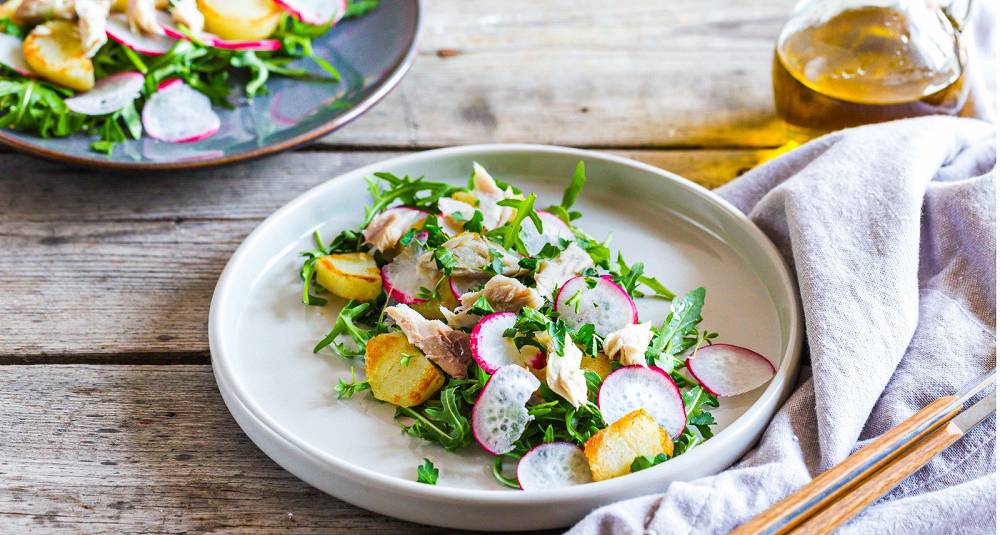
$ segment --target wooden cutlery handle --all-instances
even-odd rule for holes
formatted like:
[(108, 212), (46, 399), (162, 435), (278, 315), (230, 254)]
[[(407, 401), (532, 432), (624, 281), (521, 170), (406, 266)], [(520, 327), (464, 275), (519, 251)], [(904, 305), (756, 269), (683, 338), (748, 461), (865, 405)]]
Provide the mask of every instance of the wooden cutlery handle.
[[(952, 396), (945, 396), (935, 400), (913, 415), (840, 463), (821, 474), (799, 490), (793, 493), (731, 532), (734, 535), (746, 535), (763, 533), (780, 534), (788, 533), (802, 519), (820, 510), (847, 490), (847, 485), (831, 490), (836, 484), (851, 480), (860, 480), (889, 463), (896, 453), (867, 466), (872, 460), (893, 444), (899, 441), (928, 421), (938, 417), (943, 410), (959, 398)], [(934, 428), (930, 428), (913, 438), (910, 443), (932, 432)], [(795, 512), (797, 521), (787, 521), (785, 517)], [(959, 412), (961, 407), (957, 406), (948, 414), (949, 418)]]
[(790, 533), (794, 535), (828, 534), (885, 494), (913, 473), (928, 463), (931, 459), (963, 436), (962, 431), (953, 423), (949, 422), (946, 426), (938, 429), (919, 442), (905, 453), (874, 473), (837, 502), (834, 506), (828, 507), (801, 524)]

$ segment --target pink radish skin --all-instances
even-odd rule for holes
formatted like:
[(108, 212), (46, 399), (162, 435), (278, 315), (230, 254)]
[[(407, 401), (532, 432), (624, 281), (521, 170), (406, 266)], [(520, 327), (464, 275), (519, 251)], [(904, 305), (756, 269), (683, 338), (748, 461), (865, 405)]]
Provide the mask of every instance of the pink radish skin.
[(574, 444), (566, 442), (552, 442), (538, 445), (527, 452), (519, 461), (517, 467), (517, 476), (520, 488), (527, 491), (559, 488), (593, 482), (592, 474), (587, 460), (582, 449)]
[(73, 111), (81, 114), (97, 116), (112, 113), (121, 109), (138, 98), (144, 83), (144, 77), (140, 72), (131, 71), (120, 73), (100, 79), (90, 91), (65, 100), (67, 107)]
[(528, 412), (525, 406), (533, 393), (540, 385), (539, 380), (530, 372), (518, 365), (513, 364), (500, 368), (490, 377), (473, 406), (471, 414), (471, 426), (474, 438), (483, 449), (492, 454), (498, 455), (512, 451), (515, 443), (522, 435), (526, 426), (533, 418)]
[(117, 13), (110, 16), (107, 21), (107, 35), (113, 40), (139, 53), (151, 56), (159, 56), (164, 54), (172, 48), (176, 41), (164, 35), (152, 35), (138, 34), (132, 31), (127, 21), (125, 14)]
[(416, 297), (422, 288), (432, 289), (437, 280), (418, 268), (419, 257), (422, 252), (416, 245), (410, 244), (394, 260), (381, 268), (383, 287), (390, 298), (400, 303), (409, 305), (422, 303), (428, 300)]
[(520, 353), (511, 339), (504, 337), (503, 332), (507, 329), (513, 327), (517, 318), (517, 314), (509, 312), (500, 312), (487, 315), (476, 324), (471, 333), (470, 342), (473, 357), (480, 367), (488, 373), (493, 373), (502, 366), (513, 364), (521, 364)]
[(301, 21), (313, 25), (334, 24), (340, 20), (346, 12), (348, 7), (348, 0), (275, 0), (276, 3)]
[(534, 369), (539, 370), (545, 368), (547, 364), (547, 358), (546, 353), (542, 351), (538, 351), (532, 359), (527, 363)]
[(641, 408), (646, 410), (667, 432), (673, 441), (685, 430), (687, 416), (679, 389), (671, 377), (661, 368), (634, 365), (620, 368), (614, 371), (605, 378), (598, 393), (598, 405), (609, 425), (629, 413)]
[(537, 255), (542, 249), (546, 243), (557, 245), (560, 238), (572, 240), (575, 236), (569, 226), (557, 216), (549, 212), (543, 211), (536, 211), (543, 225), (542, 233), (538, 232), (530, 218), (526, 218), (522, 222), (520, 235), (530, 255)]
[(765, 357), (749, 349), (728, 344), (714, 344), (698, 349), (694, 356), (686, 359), (685, 363), (689, 373), (707, 390), (718, 397), (730, 397), (754, 390), (767, 382), (775, 376), (775, 369), (772, 363)]
[[(596, 333), (603, 337), (621, 328), (638, 322), (638, 312), (635, 303), (624, 289), (606, 275), (596, 279), (598, 284), (592, 289), (587, 286), (586, 279), (594, 277), (577, 276), (565, 282), (556, 294), (555, 309), (569, 327), (577, 328), (587, 323), (594, 324)], [(572, 304), (567, 303), (579, 290), (581, 293), (579, 310)]]
[[(236, 40), (227, 40), (206, 31), (195, 35), (198, 40), (215, 48), (232, 50), (265, 51), (273, 52), (281, 49), (281, 42), (275, 39), (253, 40), (248, 41)], [(165, 34), (169, 37), (176, 40), (190, 40), (187, 36), (176, 26), (168, 14), (164, 12), (158, 12), (156, 16), (159, 23)]]
[(158, 91), (147, 100), (142, 112), (142, 121), (145, 131), (154, 139), (174, 143), (186, 143), (198, 141), (214, 135), (220, 129), (221, 121), (212, 109), (208, 97), (190, 87), (179, 79), (172, 79), (161, 82)]
[(16, 37), (5, 33), (0, 33), (0, 64), (10, 68), (25, 76), (32, 77), (34, 76), (23, 54), (23, 42)]

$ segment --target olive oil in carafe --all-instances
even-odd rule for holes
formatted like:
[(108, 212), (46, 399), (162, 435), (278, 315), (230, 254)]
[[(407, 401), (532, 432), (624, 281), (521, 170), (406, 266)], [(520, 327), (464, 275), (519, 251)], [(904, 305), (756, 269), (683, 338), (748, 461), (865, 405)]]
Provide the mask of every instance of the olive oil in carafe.
[[(939, 32), (914, 32), (911, 20), (897, 9), (882, 7), (861, 7), (843, 11), (820, 24), (799, 29), (779, 39), (773, 62), (773, 81), (776, 107), (779, 115), (792, 127), (792, 137), (805, 137), (840, 128), (921, 115), (938, 114), (959, 115), (969, 91), (964, 82), (962, 51), (957, 33), (950, 26)], [(933, 22), (944, 28), (951, 22), (940, 12), (929, 12), (925, 16), (942, 18)]]

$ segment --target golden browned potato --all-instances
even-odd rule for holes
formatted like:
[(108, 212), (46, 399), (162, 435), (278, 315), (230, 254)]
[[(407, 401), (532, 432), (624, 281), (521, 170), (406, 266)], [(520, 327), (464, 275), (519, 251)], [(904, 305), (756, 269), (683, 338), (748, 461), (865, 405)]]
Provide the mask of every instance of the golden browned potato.
[(416, 347), (409, 343), (403, 333), (398, 331), (379, 335), (371, 339), (366, 346), (365, 361), (366, 376), (375, 398), (402, 407), (409, 407), (423, 403), (441, 388), (445, 381), (445, 375)]
[(346, 299), (352, 299), (356, 301), (370, 301), (378, 297), (382, 290), (382, 278), (374, 259), (371, 255), (359, 252), (327, 255), (318, 259), (316, 263), (316, 279), (318, 283), (333, 294)]
[[(112, 0), (111, 6), (111, 10), (117, 12), (127, 12), (128, 0)], [(169, 4), (169, 0), (155, 0), (155, 7), (158, 9), (166, 9)]]
[(664, 452), (669, 457), (673, 452), (673, 443), (668, 435), (644, 409), (639, 409), (626, 415), (606, 428), (593, 435), (584, 445), (584, 453), (590, 466), (594, 480), (599, 481), (631, 473), (631, 466), (636, 457), (643, 456), (654, 457)]
[(59, 20), (53, 20), (35, 27), (23, 42), (23, 50), (26, 61), (35, 73), (52, 82), (79, 91), (86, 91), (92, 89), (95, 83), (93, 65), (82, 47), (77, 25), (71, 22)]
[(610, 359), (605, 354), (599, 354), (598, 356), (592, 357), (585, 355), (581, 361), (581, 369), (593, 371), (599, 375), (602, 380), (612, 371), (612, 367)]
[(440, 300), (434, 299), (409, 306), (426, 318), (432, 320), (436, 319), (441, 320), (445, 318), (439, 307), (443, 306), (451, 310), (455, 309), (459, 304), (445, 283), (439, 288)]
[(198, 7), (205, 19), (205, 30), (226, 39), (239, 40), (258, 40), (267, 38), (273, 34), (284, 11), (271, 0), (197, 0)]

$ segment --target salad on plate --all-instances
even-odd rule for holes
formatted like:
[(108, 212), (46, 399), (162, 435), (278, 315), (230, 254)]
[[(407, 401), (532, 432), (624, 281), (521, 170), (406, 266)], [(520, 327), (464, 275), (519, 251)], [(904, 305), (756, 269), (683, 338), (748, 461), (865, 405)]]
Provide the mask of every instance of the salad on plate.
[[(181, 143), (202, 140), (217, 133), (221, 125), (213, 106), (231, 108), (266, 92), (268, 77), (279, 76), (305, 80), (335, 82), (341, 77), (334, 66), (314, 53), (313, 42), (342, 19), (361, 15), (377, 7), (379, 0), (8, 0), (0, 6), (0, 126), (48, 137), (63, 137), (81, 133), (97, 137), (90, 146), (93, 151), (110, 154), (118, 143), (146, 135), (164, 142)], [(296, 62), (302, 57), (315, 63), (323, 73), (317, 74)], [(232, 94), (233, 87), (242, 87), (243, 100)]]
[[(542, 207), (536, 195), (496, 179), (476, 163), (466, 186), (377, 172), (368, 185), (372, 199), (358, 228), (344, 230), (327, 242), (314, 233), (315, 249), (302, 253), (302, 302), (323, 307), (332, 298), (344, 303), (330, 332), (315, 345), (314, 352), (329, 351), (364, 368), (363, 379), (353, 370), (334, 387), (340, 400), (365, 391), (375, 400), (395, 406), (395, 419), (405, 434), (453, 450), (478, 447), (493, 456), (492, 471), (500, 485), (527, 490), (555, 488), (622, 476), (664, 462), (711, 438), (718, 398), (748, 392), (771, 380), (776, 370), (767, 358), (747, 348), (717, 342), (719, 334), (699, 328), (706, 290), (698, 287), (678, 296), (645, 271), (643, 263), (628, 263), (621, 252), (612, 255), (609, 238), (600, 242), (575, 225), (583, 215), (573, 207), (587, 179), (582, 161), (558, 204)], [(639, 318), (637, 299), (670, 300), (669, 312), (663, 318)], [(442, 469), (426, 460), (417, 470), (417, 481), (434, 485)]]

